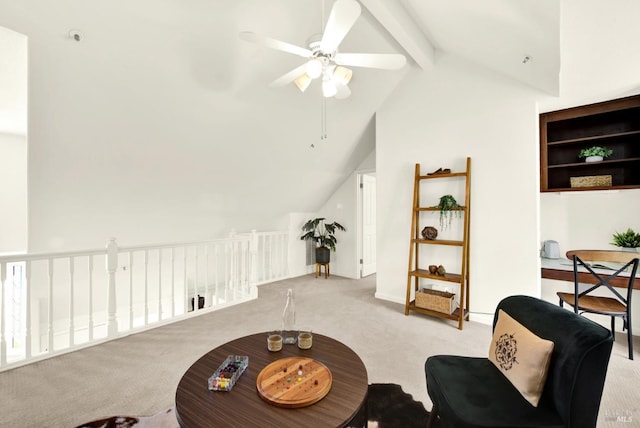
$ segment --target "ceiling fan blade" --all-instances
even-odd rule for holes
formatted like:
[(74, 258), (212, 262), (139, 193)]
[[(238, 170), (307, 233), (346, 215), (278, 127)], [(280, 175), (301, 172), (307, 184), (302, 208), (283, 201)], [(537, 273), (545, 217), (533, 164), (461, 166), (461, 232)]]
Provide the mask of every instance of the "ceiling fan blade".
[(308, 58), (312, 56), (312, 52), (310, 50), (291, 44), (247, 31), (248, 32), (240, 32), (239, 37), (243, 40), (261, 45), (270, 48), (297, 55), (303, 57)]
[(272, 87), (277, 87), (284, 86), (292, 82), (306, 72), (306, 63), (288, 72), (275, 80), (268, 85)]
[(361, 8), (358, 2), (354, 0), (336, 0), (333, 6), (322, 37), (320, 45), (320, 49), (324, 52), (331, 53), (337, 50), (338, 46), (352, 27), (359, 16), (361, 12)]
[(402, 68), (406, 63), (406, 59), (404, 55), (398, 54), (377, 54), (355, 53), (337, 53), (335, 59), (336, 64), (342, 65), (362, 67), (383, 69), (388, 70), (396, 70)]

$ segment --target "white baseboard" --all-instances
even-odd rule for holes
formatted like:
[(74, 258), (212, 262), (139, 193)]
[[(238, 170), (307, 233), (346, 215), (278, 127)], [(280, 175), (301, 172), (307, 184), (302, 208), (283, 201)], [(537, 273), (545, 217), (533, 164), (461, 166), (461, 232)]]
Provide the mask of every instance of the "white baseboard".
[(491, 325), (493, 324), (494, 314), (476, 313), (471, 312), (469, 317), (470, 321), (477, 322), (482, 324)]
[(405, 305), (405, 300), (397, 297), (398, 296), (389, 295), (381, 293), (376, 291), (374, 295), (375, 298)]

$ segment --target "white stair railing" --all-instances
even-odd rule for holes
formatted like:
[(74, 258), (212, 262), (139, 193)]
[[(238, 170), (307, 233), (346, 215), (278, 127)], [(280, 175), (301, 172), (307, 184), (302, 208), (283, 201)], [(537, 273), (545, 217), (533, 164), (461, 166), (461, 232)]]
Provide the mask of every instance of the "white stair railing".
[(204, 241), (145, 246), (120, 247), (112, 238), (105, 249), (43, 254), (28, 254), (0, 257), (0, 371), (26, 364), (188, 317), (257, 298), (257, 285), (287, 278), (288, 232), (252, 232), (233, 235), (228, 238)]

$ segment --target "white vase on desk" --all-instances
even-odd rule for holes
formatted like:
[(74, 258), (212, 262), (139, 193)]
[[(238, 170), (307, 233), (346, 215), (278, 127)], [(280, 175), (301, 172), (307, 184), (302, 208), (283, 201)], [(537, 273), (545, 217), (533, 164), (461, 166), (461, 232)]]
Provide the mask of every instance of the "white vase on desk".
[(638, 252), (637, 249), (638, 248), (630, 247), (620, 247), (620, 251), (629, 252)]

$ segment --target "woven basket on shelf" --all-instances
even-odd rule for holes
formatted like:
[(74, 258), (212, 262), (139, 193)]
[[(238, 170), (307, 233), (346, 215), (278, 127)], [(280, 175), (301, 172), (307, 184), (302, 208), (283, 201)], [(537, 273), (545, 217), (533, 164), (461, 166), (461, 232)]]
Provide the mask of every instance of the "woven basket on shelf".
[(448, 314), (452, 314), (455, 309), (455, 300), (454, 298), (455, 294), (431, 289), (420, 289), (422, 290), (416, 291), (415, 302), (416, 307), (427, 309)]
[(597, 176), (590, 176), (570, 177), (570, 182), (571, 188), (593, 187), (608, 186), (612, 186), (612, 175), (599, 175)]

